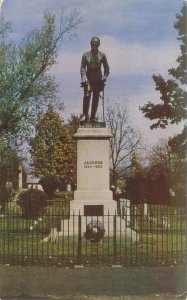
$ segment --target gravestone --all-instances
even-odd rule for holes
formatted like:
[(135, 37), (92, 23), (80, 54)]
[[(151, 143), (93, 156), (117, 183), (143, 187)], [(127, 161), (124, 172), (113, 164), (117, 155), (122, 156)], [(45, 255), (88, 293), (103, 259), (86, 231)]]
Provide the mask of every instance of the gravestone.
[(144, 203), (144, 216), (147, 216), (148, 214), (148, 204), (146, 203)]
[(67, 184), (67, 192), (71, 192), (72, 191), (71, 186), (71, 184)]

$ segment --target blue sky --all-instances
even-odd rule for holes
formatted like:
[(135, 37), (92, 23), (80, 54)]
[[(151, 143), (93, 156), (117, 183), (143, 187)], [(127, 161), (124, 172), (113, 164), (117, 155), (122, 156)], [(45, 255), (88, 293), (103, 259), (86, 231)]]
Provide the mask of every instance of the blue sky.
[(92, 36), (98, 36), (101, 40), (100, 51), (106, 53), (110, 67), (110, 73), (105, 92), (105, 99), (106, 103), (128, 103), (131, 126), (136, 129), (140, 129), (144, 138), (145, 144), (154, 145), (162, 137), (172, 136), (180, 130), (180, 126), (171, 126), (166, 130), (157, 130), (151, 131), (149, 128), (151, 122), (145, 119), (139, 109), (139, 107), (150, 101), (155, 103), (159, 102), (159, 93), (155, 91), (155, 87), (152, 78), (153, 73), (167, 76), (167, 69), (176, 65), (176, 60), (179, 53), (179, 43), (177, 40), (177, 32), (173, 26), (176, 19), (176, 15), (182, 8), (183, 0), (73, 0), (5, 0), (2, 4), (1, 10), (6, 19), (12, 23), (13, 28), (12, 39), (18, 43), (27, 31), (40, 26), (42, 22), (43, 11), (49, 10), (57, 14), (61, 8), (70, 11), (76, 8), (81, 14), (83, 21), (80, 26), (76, 29), (76, 36), (72, 39), (65, 38), (60, 51), (58, 59), (58, 64), (53, 67), (52, 71), (55, 75), (61, 91), (61, 100), (65, 105), (64, 117), (69, 117), (71, 112), (80, 113), (82, 109), (82, 91), (80, 87), (80, 64), (82, 53), (90, 49), (89, 43)]

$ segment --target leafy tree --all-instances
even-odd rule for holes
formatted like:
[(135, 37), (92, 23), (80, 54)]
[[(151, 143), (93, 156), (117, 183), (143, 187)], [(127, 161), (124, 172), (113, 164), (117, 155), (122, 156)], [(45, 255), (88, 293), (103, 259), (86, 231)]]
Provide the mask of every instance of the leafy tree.
[(160, 139), (157, 145), (152, 147), (149, 154), (149, 162), (150, 166), (152, 166), (158, 164), (162, 165), (168, 173), (171, 173), (172, 171), (172, 160), (174, 156), (172, 153), (170, 146), (168, 144), (168, 140), (166, 139)]
[(5, 140), (0, 138), (0, 204), (4, 204), (7, 200), (10, 200), (12, 195), (13, 190), (17, 189), (18, 187), (18, 172), (20, 159), (17, 154), (17, 151)]
[(127, 176), (125, 180), (126, 182), (126, 189), (125, 187), (126, 193), (126, 197), (131, 200), (131, 203), (142, 203), (147, 202), (147, 174), (145, 169), (138, 159), (137, 155), (134, 151), (131, 157), (131, 169)]
[(168, 140), (161, 139), (157, 145), (153, 147), (149, 152), (148, 163), (145, 167), (139, 162), (137, 155), (133, 153), (131, 161), (131, 170), (128, 174), (126, 178), (126, 196), (134, 203), (142, 203), (144, 202), (152, 204), (163, 204), (180, 205), (184, 205), (185, 201), (185, 194), (186, 164), (184, 160), (176, 153), (174, 153), (168, 144)]
[(154, 204), (166, 205), (170, 204), (171, 197), (170, 196), (170, 188), (171, 186), (170, 177), (166, 169), (162, 164), (158, 163), (150, 167), (147, 171), (147, 203)]
[(74, 30), (80, 22), (80, 18), (76, 11), (68, 15), (62, 12), (58, 23), (56, 16), (48, 12), (44, 13), (44, 19), (43, 24), (40, 29), (34, 29), (23, 38), (19, 45), (17, 45), (10, 41), (8, 35), (11, 30), (10, 24), (6, 22), (2, 15), (0, 18), (0, 163), (1, 201), (5, 201), (6, 187), (6, 181), (18, 180), (17, 167), (17, 155), (20, 145), (29, 138), (35, 123), (38, 115), (49, 102), (58, 103), (58, 96), (57, 98), (58, 87), (53, 76), (49, 75), (49, 71), (56, 61), (64, 36), (68, 35), (71, 36)]
[(168, 144), (172, 150), (172, 152), (179, 156), (181, 159), (185, 159), (186, 155), (186, 141), (187, 131), (187, 127), (184, 127), (183, 131), (179, 134), (172, 138), (170, 138), (169, 142), (168, 140)]
[(149, 160), (150, 162), (150, 179), (153, 175), (152, 174), (155, 169), (158, 177), (158, 173), (160, 173), (160, 176), (164, 176), (166, 183), (165, 187), (161, 188), (161, 185), (159, 190), (166, 190), (166, 186), (170, 195), (174, 194), (174, 197), (170, 197), (173, 204), (183, 205), (185, 202), (185, 190), (186, 168), (186, 163), (184, 159), (180, 156), (178, 152), (173, 152), (173, 150), (168, 143), (168, 140), (161, 139), (159, 143), (151, 149)]
[(70, 119), (67, 120), (67, 126), (70, 127), (71, 127), (72, 134), (75, 134), (77, 131), (79, 126), (80, 120), (80, 116), (74, 115), (76, 114), (71, 114)]
[(61, 182), (55, 175), (47, 174), (46, 175), (42, 177), (39, 181), (39, 182), (41, 185), (44, 191), (47, 195), (50, 198), (48, 199), (52, 199), (52, 197), (53, 197), (56, 190), (56, 189), (60, 189), (61, 187)]
[(55, 16), (48, 12), (44, 14), (44, 23), (40, 29), (34, 29), (26, 35), (18, 46), (11, 42), (6, 43), (5, 36), (8, 30), (8, 26), (2, 17), (0, 21), (0, 121), (0, 136), (11, 136), (12, 139), (18, 140), (18, 137), (28, 137), (30, 128), (35, 122), (38, 114), (43, 110), (43, 106), (52, 101), (54, 103), (57, 98), (58, 87), (53, 76), (49, 74), (50, 68), (55, 64), (62, 41), (65, 35), (70, 35), (80, 22), (79, 16), (76, 12), (72, 12), (69, 16), (62, 12), (58, 27)]
[(47, 197), (45, 193), (43, 191), (30, 188), (32, 189), (30, 189), (26, 191), (22, 191), (19, 195), (19, 199), (17, 200), (17, 204), (22, 208), (24, 217), (30, 219), (37, 218), (40, 214), (41, 213), (43, 208), (47, 205)]
[(106, 114), (106, 121), (112, 134), (112, 137), (110, 141), (111, 168), (112, 176), (112, 185), (116, 186), (117, 180), (120, 176), (124, 175), (124, 173), (131, 165), (130, 161), (132, 153), (137, 150), (141, 147), (141, 136), (138, 132), (131, 128), (129, 124), (127, 106), (120, 106), (118, 103), (113, 106), (108, 106)]
[(131, 203), (138, 203), (161, 204), (170, 204), (170, 183), (168, 175), (165, 168), (161, 164), (156, 164), (156, 165), (145, 168), (137, 171), (133, 173), (130, 173), (126, 179), (126, 197), (131, 200)]
[(75, 182), (76, 158), (76, 151), (75, 142), (73, 139), (73, 135), (74, 131), (69, 124), (64, 124), (64, 121), (57, 112), (54, 111), (52, 106), (50, 105), (47, 111), (38, 121), (36, 125), (36, 134), (34, 138), (30, 141), (30, 150), (34, 176), (41, 177), (47, 174), (56, 175), (62, 182), (74, 184)]
[[(152, 102), (149, 102), (140, 108), (146, 118), (157, 121), (150, 126), (151, 129), (158, 128), (165, 128), (169, 123), (176, 124), (186, 119), (187, 115), (187, 107), (186, 105), (187, 93), (185, 89), (185, 85), (187, 84), (187, 35), (186, 37), (187, 27), (186, 23), (187, 15), (187, 2), (184, 2), (181, 12), (181, 14), (177, 14), (176, 19), (174, 26), (178, 32), (178, 39), (181, 43), (180, 48), (180, 54), (177, 60), (178, 64), (176, 68), (172, 68), (168, 70), (168, 73), (171, 78), (166, 80), (160, 75), (153, 75), (153, 79), (155, 83), (156, 87), (155, 89), (160, 92), (161, 96), (161, 103), (157, 104), (153, 104)], [(170, 145), (175, 151), (179, 151), (184, 156), (186, 151), (187, 133), (186, 126), (181, 134), (181, 135), (170, 140)]]
[(126, 196), (130, 199), (132, 203), (139, 203), (162, 204), (170, 204), (170, 191), (171, 185), (169, 168), (170, 170), (170, 160), (166, 154), (165, 144), (163, 144), (155, 146), (152, 150), (149, 159), (149, 165), (143, 166), (140, 162), (136, 153), (133, 153), (131, 160), (131, 170), (128, 175), (126, 179)]

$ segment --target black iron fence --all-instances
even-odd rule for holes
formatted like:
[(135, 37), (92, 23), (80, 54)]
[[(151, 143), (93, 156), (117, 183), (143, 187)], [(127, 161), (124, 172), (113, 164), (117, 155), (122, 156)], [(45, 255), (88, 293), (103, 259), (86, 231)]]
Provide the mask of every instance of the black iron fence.
[(139, 266), (176, 265), (186, 263), (187, 244), (186, 233), (187, 231), (185, 209), (182, 207), (171, 207), (152, 205), (129, 205), (125, 202), (121, 203), (115, 215), (107, 215), (100, 217), (93, 217), (78, 215), (69, 215), (69, 202), (65, 201), (54, 201), (46, 207), (40, 215), (33, 219), (29, 219), (25, 218), (20, 207), (13, 202), (9, 203), (0, 215), (0, 264), (29, 265), (40, 265), (73, 266), (77, 264), (90, 265), (108, 265)]

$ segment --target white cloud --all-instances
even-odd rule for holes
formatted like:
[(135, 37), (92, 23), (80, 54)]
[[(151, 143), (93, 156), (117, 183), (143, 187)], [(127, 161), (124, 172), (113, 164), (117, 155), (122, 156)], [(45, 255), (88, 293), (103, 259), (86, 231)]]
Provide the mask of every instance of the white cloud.
[[(109, 36), (102, 36), (101, 39), (101, 43), (100, 50), (106, 53), (110, 67), (112, 75), (115, 76), (140, 75), (144, 76), (146, 75), (150, 77), (153, 73), (157, 73), (166, 74), (168, 69), (176, 64), (176, 59), (179, 53), (179, 47), (175, 44), (168, 44), (167, 42), (163, 44), (159, 44), (157, 47), (149, 45), (149, 46), (139, 44), (135, 42), (129, 43), (123, 43)], [(64, 74), (67, 76), (72, 74), (72, 76), (79, 71), (81, 59), (83, 52), (87, 51), (88, 47), (86, 49), (77, 51), (77, 49), (69, 49), (60, 53), (58, 59), (58, 65), (54, 67), (55, 72), (57, 75)]]
[(111, 68), (112, 72), (116, 75), (136, 75), (140, 74), (144, 75), (150, 73), (158, 72), (161, 73), (166, 72), (168, 68), (175, 64), (175, 61), (179, 53), (179, 49), (177, 45), (173, 43), (169, 45), (168, 41), (155, 47), (155, 45), (145, 45), (134, 42), (130, 43), (125, 43), (119, 42), (113, 38), (108, 36), (109, 37), (103, 37), (102, 46), (103, 49), (106, 49), (107, 56), (110, 63)]

